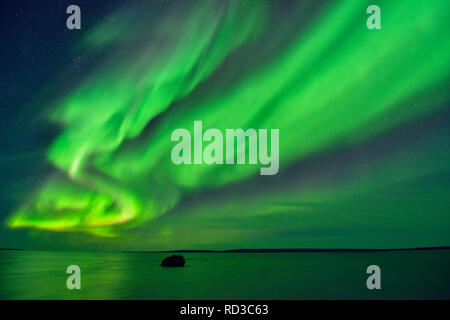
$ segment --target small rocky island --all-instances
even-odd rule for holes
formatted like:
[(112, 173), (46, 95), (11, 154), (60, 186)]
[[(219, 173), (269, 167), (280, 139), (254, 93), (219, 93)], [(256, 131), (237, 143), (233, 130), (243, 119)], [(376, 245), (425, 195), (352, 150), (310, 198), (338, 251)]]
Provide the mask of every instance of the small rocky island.
[(181, 255), (173, 255), (163, 259), (162, 263), (161, 261), (161, 266), (164, 267), (184, 267), (185, 263), (185, 260), (183, 256)]

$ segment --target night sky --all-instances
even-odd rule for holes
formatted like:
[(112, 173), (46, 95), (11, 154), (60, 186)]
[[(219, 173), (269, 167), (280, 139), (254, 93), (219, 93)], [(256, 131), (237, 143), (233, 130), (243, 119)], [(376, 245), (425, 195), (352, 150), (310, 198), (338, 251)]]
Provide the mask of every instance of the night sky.
[[(368, 1), (78, 1), (1, 1), (2, 49), (0, 53), (0, 178), (0, 248), (87, 250), (146, 250), (262, 248), (390, 248), (450, 245), (450, 125), (449, 102), (450, 3), (446, 0), (380, 1), (382, 30), (368, 30), (366, 25)], [(171, 161), (172, 131), (178, 128), (192, 129), (194, 120), (202, 120), (205, 128), (280, 129), (280, 170), (276, 176), (259, 176), (259, 165), (176, 165)], [(81, 6), (82, 30), (66, 29), (66, 8), (73, 3)]]

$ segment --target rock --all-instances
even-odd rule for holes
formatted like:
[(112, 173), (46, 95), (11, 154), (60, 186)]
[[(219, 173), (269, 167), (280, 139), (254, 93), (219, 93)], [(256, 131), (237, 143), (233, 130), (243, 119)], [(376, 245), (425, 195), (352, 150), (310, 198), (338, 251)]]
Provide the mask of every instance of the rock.
[(163, 259), (162, 263), (161, 261), (161, 266), (164, 267), (183, 267), (185, 264), (185, 260), (183, 256), (181, 255), (173, 255)]

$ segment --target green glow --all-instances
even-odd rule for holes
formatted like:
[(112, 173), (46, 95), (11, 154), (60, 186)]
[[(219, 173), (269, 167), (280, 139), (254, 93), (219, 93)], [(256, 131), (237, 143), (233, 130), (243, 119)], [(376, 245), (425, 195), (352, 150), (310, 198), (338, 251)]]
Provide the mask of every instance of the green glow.
[[(447, 0), (425, 1), (382, 1), (382, 30), (369, 31), (365, 26), (367, 1), (345, 0), (322, 6), (317, 14), (302, 28), (297, 28), (299, 20), (283, 21), (288, 31), (270, 29), (274, 19), (269, 3), (261, 1), (232, 1), (228, 4), (210, 1), (176, 5), (153, 23), (150, 12), (140, 12), (132, 17), (126, 15), (118, 26), (101, 21), (77, 46), (78, 50), (108, 50), (109, 56), (77, 87), (49, 110), (49, 119), (63, 128), (48, 150), (48, 159), (60, 171), (11, 217), (8, 224), (11, 228), (26, 227), (68, 232), (81, 232), (107, 237), (132, 236), (126, 231), (149, 224), (147, 242), (161, 246), (191, 246), (230, 242), (236, 237), (244, 242), (284, 228), (272, 215), (286, 215), (294, 228), (306, 231), (317, 223), (301, 203), (321, 204), (316, 217), (323, 227), (338, 228), (343, 224), (335, 207), (344, 202), (349, 212), (362, 208), (390, 215), (393, 222), (407, 220), (388, 201), (369, 196), (372, 192), (448, 170), (449, 149), (441, 150), (446, 138), (431, 138), (429, 152), (412, 159), (408, 146), (379, 160), (371, 158), (365, 171), (356, 167), (350, 177), (337, 183), (332, 178), (320, 177), (294, 187), (270, 187), (277, 178), (267, 180), (267, 190), (263, 193), (242, 197), (235, 195), (218, 200), (212, 209), (208, 199), (194, 207), (179, 207), (180, 201), (193, 194), (247, 182), (258, 175), (258, 166), (175, 166), (170, 160), (172, 130), (179, 128), (192, 128), (193, 120), (202, 120), (205, 126), (224, 130), (228, 128), (276, 128), (280, 130), (280, 173), (287, 172), (294, 165), (326, 151), (355, 147), (439, 111), (449, 101), (448, 80), (450, 41), (448, 36), (450, 4)], [(426, 196), (438, 202), (437, 218), (445, 211), (445, 191), (430, 194), (414, 189), (408, 196)], [(250, 229), (236, 219), (233, 226), (225, 224), (242, 216), (257, 220), (258, 225)], [(302, 11), (310, 7), (303, 4), (294, 7), (293, 17), (305, 18)], [(250, 62), (260, 52), (270, 52), (255, 68)], [(156, 220), (171, 210), (180, 214), (165, 220)], [(213, 223), (217, 219), (224, 228), (206, 227), (201, 223)], [(278, 203), (293, 201), (297, 204), (292, 209)], [(416, 214), (422, 215), (427, 210), (419, 205)], [(422, 219), (415, 217), (411, 226)], [(354, 229), (364, 225), (358, 221)], [(447, 221), (440, 227), (449, 228)]]

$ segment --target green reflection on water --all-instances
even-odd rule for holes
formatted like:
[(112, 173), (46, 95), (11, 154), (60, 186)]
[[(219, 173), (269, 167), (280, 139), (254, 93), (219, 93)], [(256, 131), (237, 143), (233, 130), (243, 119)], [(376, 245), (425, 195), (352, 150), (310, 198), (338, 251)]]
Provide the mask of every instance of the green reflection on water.
[[(188, 253), (186, 268), (163, 268), (158, 265), (166, 254), (158, 253), (101, 253), (17, 251), (0, 251), (0, 299), (7, 299), (348, 299), (389, 299), (394, 298), (407, 299), (450, 298), (450, 250), (430, 250), (426, 251), (382, 252), (313, 252), (291, 253)], [(369, 291), (366, 287), (366, 267), (372, 264), (380, 265), (382, 274), (382, 291)], [(64, 270), (73, 263), (81, 267), (81, 290), (69, 290), (65, 287), (68, 276)]]

